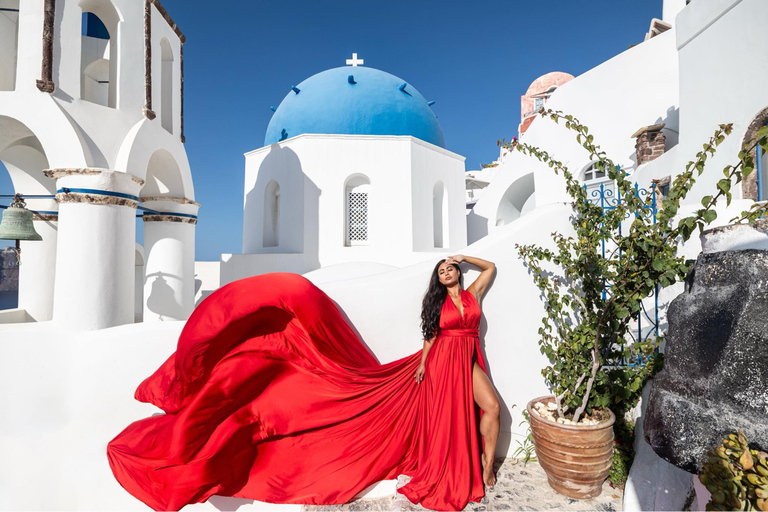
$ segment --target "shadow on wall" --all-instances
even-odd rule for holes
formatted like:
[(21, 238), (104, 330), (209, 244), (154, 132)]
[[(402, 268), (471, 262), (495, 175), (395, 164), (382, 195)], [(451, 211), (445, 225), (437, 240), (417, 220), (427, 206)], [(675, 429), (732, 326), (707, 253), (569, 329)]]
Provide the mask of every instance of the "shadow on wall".
[(207, 501), (220, 511), (225, 512), (233, 512), (238, 510), (241, 506), (254, 504), (254, 500), (242, 498), (228, 497), (215, 495), (210, 497)]
[(467, 241), (468, 245), (473, 243), (488, 235), (488, 218), (475, 213), (474, 209), (466, 216), (467, 228)]
[(679, 107), (671, 106), (667, 109), (665, 117), (658, 117), (654, 124), (664, 123), (666, 125), (662, 130), (665, 136), (665, 150), (668, 151), (673, 147), (677, 145), (679, 141)]
[[(260, 273), (281, 270), (303, 273), (319, 268), (319, 202), (320, 190), (315, 183), (304, 174), (299, 157), (292, 149), (273, 144), (268, 154), (261, 163), (254, 186), (246, 195), (243, 222), (243, 254), (304, 254), (302, 268), (269, 268)], [(267, 204), (267, 200), (276, 201), (272, 197), (266, 198), (267, 186), (274, 181), (278, 191), (277, 204)], [(273, 229), (277, 232), (265, 235), (265, 229)], [(267, 212), (270, 222), (264, 222)]]
[(178, 301), (174, 294), (174, 290), (168, 285), (167, 279), (178, 279), (177, 277), (157, 272), (146, 276), (147, 279), (153, 278), (151, 291), (146, 303), (148, 309), (159, 316), (161, 320), (168, 319), (184, 319), (189, 315), (186, 315), (182, 306)]
[[(649, 125), (665, 123), (665, 127), (661, 130), (665, 137), (665, 152), (667, 152), (679, 143), (679, 108), (673, 105), (668, 107), (664, 116), (658, 116), (653, 122), (649, 122)], [(628, 159), (632, 168), (637, 169), (638, 165), (636, 149), (628, 155)], [(642, 128), (639, 125), (637, 129)], [(662, 176), (658, 176), (660, 179)]]

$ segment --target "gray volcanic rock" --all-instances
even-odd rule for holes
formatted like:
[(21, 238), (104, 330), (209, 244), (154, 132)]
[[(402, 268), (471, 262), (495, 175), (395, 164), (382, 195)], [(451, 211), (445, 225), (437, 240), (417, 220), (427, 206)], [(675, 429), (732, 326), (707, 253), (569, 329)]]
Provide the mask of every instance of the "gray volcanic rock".
[(664, 368), (655, 378), (644, 423), (644, 437), (658, 455), (673, 464), (690, 472), (699, 473), (707, 451), (722, 442), (723, 438), (741, 428), (745, 432), (753, 448), (768, 450), (768, 250), (744, 250), (701, 254), (686, 282), (686, 290), (670, 304), (668, 312), (669, 329), (666, 346)]

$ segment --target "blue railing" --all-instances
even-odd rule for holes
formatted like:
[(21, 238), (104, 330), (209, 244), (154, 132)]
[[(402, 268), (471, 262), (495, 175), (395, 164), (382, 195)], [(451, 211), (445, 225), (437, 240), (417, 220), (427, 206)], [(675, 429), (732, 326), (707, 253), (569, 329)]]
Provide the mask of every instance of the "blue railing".
[[(631, 328), (629, 334), (633, 343), (648, 341), (651, 336), (658, 338), (659, 334), (659, 311), (658, 296), (660, 287), (657, 283), (654, 290), (642, 303), (636, 319), (637, 323), (636, 329)], [(589, 201), (602, 208), (603, 213), (616, 208), (621, 205), (621, 195), (612, 187), (606, 187), (604, 182), (597, 187), (584, 186)], [(635, 196), (643, 200), (646, 216), (651, 217), (653, 224), (656, 224), (657, 206), (655, 185), (651, 186), (650, 190), (641, 188), (635, 183), (634, 188)], [(601, 240), (601, 254), (603, 258), (612, 259), (616, 257), (620, 260), (622, 256), (621, 250), (617, 241), (611, 238)], [(608, 363), (615, 366), (627, 366), (644, 365), (646, 361), (642, 354), (631, 354), (628, 360), (622, 357), (620, 361)], [(604, 279), (602, 295), (603, 301), (607, 300), (608, 289), (613, 285)], [(645, 304), (653, 299), (652, 309)], [(618, 231), (619, 236), (623, 236), (621, 224)], [(620, 346), (623, 352), (624, 346), (623, 341)], [(636, 217), (644, 213), (635, 213)]]
[(758, 145), (756, 148), (755, 156), (756, 164), (756, 175), (757, 197), (757, 201), (761, 201), (765, 198), (763, 196), (762, 183), (762, 174), (763, 170), (761, 169), (762, 165), (762, 148)]

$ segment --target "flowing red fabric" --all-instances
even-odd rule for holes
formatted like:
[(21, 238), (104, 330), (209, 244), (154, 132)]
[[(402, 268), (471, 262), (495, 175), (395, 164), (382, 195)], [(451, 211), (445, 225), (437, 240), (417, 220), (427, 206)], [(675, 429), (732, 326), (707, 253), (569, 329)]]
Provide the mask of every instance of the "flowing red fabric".
[(403, 474), (414, 476), (401, 490), (412, 502), (437, 510), (459, 510), (483, 496), (477, 412), (472, 393), (472, 354), (485, 371), (477, 334), (481, 311), (471, 292), (462, 291), (463, 317), (448, 296), (441, 311), (440, 332), (427, 358), (425, 379), (419, 384), (414, 379), (422, 351), (381, 366), (348, 325), (331, 299), (306, 279), (296, 274), (274, 273), (236, 281), (216, 291), (196, 309), (180, 335), (176, 352), (136, 390), (135, 399), (156, 405), (166, 413), (133, 422), (107, 445), (108, 461), (117, 480), (131, 494), (156, 510), (176, 510), (214, 495), (233, 496), (274, 503), (343, 504), (371, 484)]

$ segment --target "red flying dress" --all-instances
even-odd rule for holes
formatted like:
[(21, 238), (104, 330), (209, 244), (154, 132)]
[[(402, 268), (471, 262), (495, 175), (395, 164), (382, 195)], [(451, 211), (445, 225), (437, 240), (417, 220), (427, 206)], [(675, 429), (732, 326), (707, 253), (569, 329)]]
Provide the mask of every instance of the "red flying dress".
[(131, 494), (156, 510), (176, 510), (218, 494), (275, 503), (344, 504), (372, 483), (406, 474), (414, 478), (399, 490), (412, 501), (434, 510), (462, 510), (469, 501), (480, 501), (484, 494), (476, 409), (472, 388), (472, 355), (485, 370), (477, 333), (481, 311), (472, 293), (462, 290), (463, 317), (448, 296), (442, 307), (439, 334), (427, 358), (425, 379), (418, 384), (413, 377), (420, 363), (422, 351), (381, 366), (347, 324), (331, 299), (306, 279), (296, 274), (275, 273), (239, 280), (216, 291), (195, 310), (182, 331), (176, 352), (136, 390), (135, 399), (154, 404), (166, 413), (134, 422), (107, 445), (110, 466), (118, 482)]

